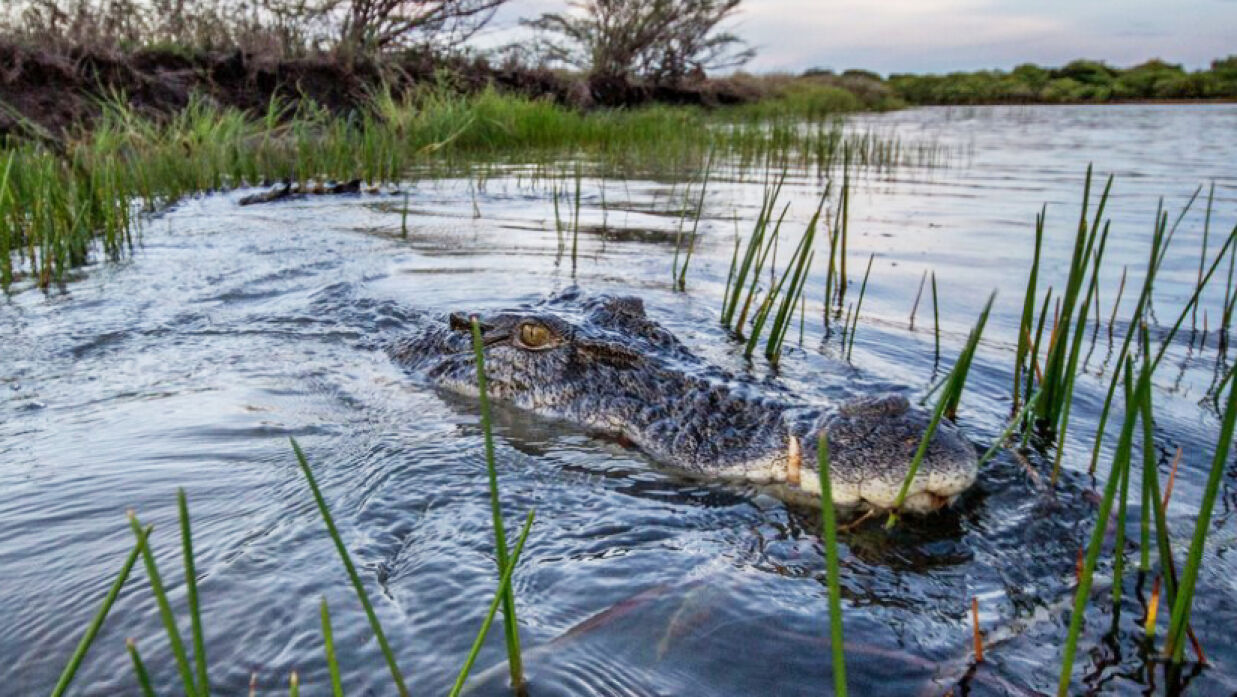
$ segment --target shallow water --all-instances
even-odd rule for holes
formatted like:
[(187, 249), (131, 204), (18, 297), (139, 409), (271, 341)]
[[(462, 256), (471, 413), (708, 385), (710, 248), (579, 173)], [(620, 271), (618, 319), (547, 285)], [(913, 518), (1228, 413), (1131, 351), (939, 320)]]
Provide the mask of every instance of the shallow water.
[[(591, 292), (639, 294), (651, 315), (712, 362), (774, 379), (823, 402), (888, 388), (919, 396), (938, 374), (926, 296), (913, 332), (906, 321), (924, 270), (936, 271), (947, 368), (990, 290), (1000, 293), (963, 402), (960, 425), (984, 449), (1008, 417), (1013, 348), (1038, 209), (1049, 205), (1042, 287), (1063, 284), (1087, 163), (1115, 174), (1100, 331), (1078, 387), (1062, 484), (1055, 497), (1045, 495), (1020, 459), (1005, 451), (953, 510), (885, 531), (874, 522), (842, 535), (842, 584), (849, 673), (854, 694), (941, 694), (959, 684), (972, 695), (1053, 693), (1073, 594), (1075, 554), (1092, 530), (1099, 481), (1085, 476), (1091, 441), (1109, 373), (1107, 323), (1123, 264), (1130, 274), (1115, 329), (1118, 346), (1142, 272), (1159, 196), (1174, 217), (1200, 183), (1216, 182), (1209, 245), (1215, 251), (1237, 218), (1237, 105), (919, 109), (855, 119), (878, 131), (941, 143), (953, 153), (951, 167), (855, 174), (848, 267), (853, 302), (868, 254), (876, 253), (851, 361), (821, 326), (822, 262), (810, 282), (802, 345), (794, 328), (778, 375), (761, 359), (748, 366), (716, 323), (737, 220), (745, 235), (760, 205), (762, 172), (719, 172), (709, 191), (685, 294), (669, 283), (683, 185), (649, 178), (606, 182), (585, 178), (578, 269), (558, 253), (549, 185), (516, 165), (472, 179), (423, 180), (408, 188), (408, 232), (401, 236), (402, 195), (331, 196), (240, 209), (240, 191), (191, 200), (149, 221), (130, 260), (92, 265), (57, 293), (18, 290), (0, 305), (0, 597), (0, 676), (7, 694), (47, 693), (133, 542), (123, 514), (128, 507), (156, 526), (154, 545), (187, 633), (176, 526), (175, 488), (190, 496), (212, 680), (219, 694), (241, 694), (255, 672), (261, 694), (284, 688), (293, 669), (311, 694), (327, 690), (316, 606), (328, 598), (348, 694), (393, 694), (388, 674), (287, 444), (292, 435), (304, 446), (414, 693), (445, 693), (466, 653), (496, 584), (477, 403), (419, 387), (380, 348), (407, 328), (414, 313), (496, 309), (533, 301), (576, 283)], [(684, 480), (623, 445), (573, 427), (498, 408), (496, 430), (503, 504), (512, 527), (533, 506), (538, 518), (514, 582), (532, 695), (816, 694), (830, 683), (826, 593), (817, 517), (754, 490)], [(1184, 331), (1156, 378), (1157, 444), (1164, 476), (1178, 446), (1184, 453), (1169, 513), (1177, 550), (1187, 547), (1219, 423), (1208, 388), (1231, 360), (1216, 353), (1222, 283), (1204, 298), (1212, 334)], [(1212, 665), (1185, 670), (1189, 694), (1237, 692), (1236, 471), (1230, 466), (1222, 487), (1200, 580), (1193, 625)], [(1111, 634), (1110, 565), (1100, 569), (1075, 672), (1077, 689), (1130, 695), (1164, 688), (1164, 675), (1136, 638), (1151, 583), (1128, 575), (1118, 634)], [(108, 695), (137, 689), (122, 640), (133, 636), (163, 693), (180, 684), (141, 569), (114, 609), (77, 679), (79, 694)], [(1157, 320), (1168, 326), (1195, 286), (1204, 210), (1196, 203), (1175, 237), (1156, 295)], [(788, 240), (797, 240), (825, 183), (814, 172), (788, 179)], [(501, 629), (491, 632), (470, 683), (475, 694), (506, 694)], [(975, 596), (989, 644), (984, 665), (970, 667), (970, 601)], [(1053, 458), (1032, 452), (1024, 460), (1045, 476)], [(1137, 540), (1138, 505), (1131, 500), (1130, 533)]]

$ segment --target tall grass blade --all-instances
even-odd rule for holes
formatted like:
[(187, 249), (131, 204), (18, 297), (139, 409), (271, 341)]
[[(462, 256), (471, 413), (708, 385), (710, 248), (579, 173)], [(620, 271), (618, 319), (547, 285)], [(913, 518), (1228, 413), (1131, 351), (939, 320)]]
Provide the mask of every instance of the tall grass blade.
[(1237, 385), (1230, 390), (1220, 430), (1215, 453), (1196, 519), (1194, 535), (1174, 601), (1170, 624), (1166, 639), (1165, 653), (1176, 663), (1183, 661), (1184, 637), (1188, 626), (1195, 588), (1214, 505), (1228, 462), (1228, 456), (1237, 422)]
[(895, 500), (885, 525), (888, 530), (897, 522), (897, 512), (903, 505), (933, 436), (942, 418), (949, 409), (956, 409), (965, 385), (971, 360), (984, 330), (995, 296), (995, 291), (987, 301), (954, 367), (944, 384), (944, 388), (933, 411), (931, 418), (912, 459), (907, 475)]
[[(1161, 210), (1156, 213), (1156, 223), (1153, 234), (1147, 273), (1130, 321), (1129, 328), (1124, 338), (1117, 359), (1118, 367), (1123, 364), (1128, 353), (1130, 345), (1135, 333), (1135, 328), (1141, 325), (1143, 316), (1150, 301), (1158, 268), (1158, 260), (1162, 258), (1164, 249), (1168, 241), (1165, 234), (1167, 227), (1167, 214)], [(1089, 474), (1095, 472), (1110, 410), (1120, 376), (1120, 370), (1115, 370), (1104, 404), (1101, 409), (1093, 445), (1091, 461), (1088, 470)]]
[(702, 216), (713, 160), (712, 153), (706, 161), (706, 163), (698, 201), (693, 220), (692, 229), (689, 238), (684, 262), (679, 270), (677, 281), (678, 290), (683, 291), (685, 287), (687, 270), (693, 255), (697, 240), (699, 223)]
[(155, 697), (155, 693), (152, 686), (149, 674), (141, 658), (138, 650), (136, 644), (133, 639), (126, 639), (126, 648), (131, 660), (143, 697)]
[(934, 364), (939, 364), (940, 360), (940, 332), (939, 311), (937, 285), (934, 270), (931, 274), (931, 284), (933, 308), (934, 330)]
[[(1121, 477), (1121, 470), (1128, 465), (1134, 428), (1138, 417), (1138, 405), (1149, 389), (1150, 375), (1144, 371), (1140, 375), (1133, 402), (1127, 405), (1126, 416), (1117, 450), (1097, 515), (1097, 521), (1092, 533), (1075, 597), (1063, 658), (1057, 693), (1059, 697), (1066, 697), (1069, 691), (1078, 640), (1097, 562), (1104, 540), (1109, 516)], [(1127, 386), (1131, 380), (1131, 369), (1128, 362), (1125, 367), (1125, 379)]]
[(297, 461), (309, 485), (322, 518), (338, 552), (358, 598), (364, 609), (373, 632), (378, 642), (400, 697), (408, 697), (409, 693), (402, 674), (397, 665), (394, 654), (390, 647), (379, 621), (348, 552), (341, 538), (302, 449), (294, 438), (290, 439)]
[(192, 537), (186, 497), (183, 488), (178, 488), (178, 507), (182, 538), (182, 552), (185, 571), (187, 600), (190, 614), (198, 693), (204, 697), (209, 696), (209, 683), (207, 673), (207, 663), (199, 603)]
[[(500, 576), (506, 572), (510, 563), (499, 496), (484, 357), (483, 343), (479, 320), (475, 315), (470, 320), (478, 383), (485, 452), (498, 571)], [(502, 597), (505, 635), (512, 686), (518, 691), (522, 688), (524, 681), (514, 594), (508, 586)]]
[(1182, 310), (1173, 326), (1162, 342), (1153, 362), (1153, 368), (1157, 366), (1182, 325), (1186, 316), (1196, 307), (1203, 290), (1222, 261), (1225, 255), (1237, 239), (1237, 226), (1234, 226), (1225, 243), (1195, 289), (1186, 305)]
[(861, 284), (861, 288), (852, 322), (852, 326), (848, 338), (848, 343), (846, 351), (846, 360), (850, 360), (853, 349), (861, 307), (866, 293), (866, 288), (872, 265), (875, 256), (873, 252), (869, 257), (864, 276)]
[[(1035, 241), (1032, 265), (1026, 288), (1015, 359), (1013, 391), (1013, 411), (1017, 411), (1021, 398), (1021, 379), (1026, 357), (1031, 348), (1029, 344), (1030, 327), (1034, 317), (1034, 300), (1036, 295), (1043, 237), (1045, 208), (1036, 216), (1035, 229)], [(1028, 376), (1028, 382), (1032, 377)]]
[(448, 697), (458, 697), (464, 685), (483, 644), (502, 598), (508, 595), (515, 568), (522, 553), (525, 542), (534, 520), (535, 511), (530, 509), (510, 558), (511, 562), (503, 571), (493, 599), (463, 666)]
[(981, 466), (991, 459), (1019, 425), (1023, 420), (1026, 414), (1033, 411), (1035, 404), (1043, 393), (1037, 391), (1027, 402), (1022, 408), (1017, 411), (1006, 427), (994, 442), (992, 446), (978, 459), (977, 467)]
[(843, 697), (847, 694), (847, 683), (845, 671), (845, 665), (838, 555), (837, 550), (837, 523), (831, 493), (831, 486), (829, 470), (830, 464), (827, 435), (822, 432), (818, 444), (818, 474), (820, 483), (822, 522), (826, 555), (832, 661), (832, 671), (834, 682), (834, 694)]
[(320, 615), (324, 640), (325, 654), (332, 687), (333, 697), (343, 697), (344, 695), (334, 642), (333, 633), (327, 601), (324, 595), (320, 603)]
[[(187, 697), (194, 697), (198, 695), (193, 675), (182, 640), (153, 555), (148, 544), (140, 544), (143, 560), (160, 613), (184, 687)], [(131, 528), (135, 536), (140, 542), (143, 538), (143, 530), (134, 512), (129, 510), (128, 515)]]
[(52, 697), (59, 697), (65, 693), (90, 647), (97, 635), (121, 590), (129, 576), (138, 556), (144, 549), (153, 526), (140, 530), (135, 545), (122, 566), (120, 571), (105, 597), (103, 602), (62, 672), (56, 685), (51, 692)]

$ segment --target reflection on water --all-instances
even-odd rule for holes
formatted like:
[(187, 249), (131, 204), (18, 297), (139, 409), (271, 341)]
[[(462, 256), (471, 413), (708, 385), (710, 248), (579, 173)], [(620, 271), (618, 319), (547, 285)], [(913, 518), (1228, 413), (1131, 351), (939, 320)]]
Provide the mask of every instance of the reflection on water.
[[(521, 173), (420, 182), (409, 191), (408, 235), (401, 236), (402, 196), (327, 197), (240, 209), (236, 193), (192, 200), (151, 221), (132, 260), (92, 267), (62, 293), (18, 292), (0, 306), (0, 547), (3, 680), (11, 694), (47, 692), (132, 542), (123, 515), (130, 506), (155, 525), (159, 560), (183, 617), (175, 528), (175, 487), (186, 488), (194, 517), (211, 674), (219, 694), (242, 694), (253, 671), (264, 694), (282, 688), (294, 668), (311, 691), (326, 686), (316, 603), (329, 598), (348, 693), (389, 694), (385, 669), (292, 459), (286, 438), (297, 436), (309, 455), (399, 658), (417, 692), (440, 693), (451, 684), (495, 586), (483, 458), (475, 402), (426, 391), (389, 362), (381, 348), (422, 312), (509, 307), (579, 283), (590, 291), (640, 294), (650, 314), (711, 362), (771, 379), (820, 402), (887, 388), (919, 395), (939, 373), (923, 309), (913, 333), (906, 322), (922, 273), (934, 269), (939, 283), (945, 359), (954, 356), (989, 290), (1000, 294), (963, 403), (961, 426), (976, 444), (988, 444), (1007, 418), (1012, 349), (1038, 209), (1049, 204), (1044, 284), (1063, 282), (1087, 162), (1116, 175), (1101, 306), (1111, 309), (1123, 265), (1137, 288), (1159, 196), (1176, 212), (1200, 183), (1215, 181), (1212, 250), (1237, 216), (1237, 106), (930, 109), (862, 117), (865, 126), (942, 143), (964, 156), (953, 168), (857, 174), (851, 212), (851, 268), (877, 253), (851, 362), (821, 329), (822, 263), (811, 281), (802, 344), (794, 329), (778, 375), (760, 360), (749, 366), (716, 324), (736, 227), (745, 232), (761, 205), (761, 174), (719, 171), (710, 186), (686, 293), (673, 293), (669, 276), (684, 187), (652, 178), (605, 183), (584, 179), (577, 279), (559, 253), (548, 184)], [(759, 492), (693, 481), (657, 468), (621, 443), (501, 407), (496, 414), (503, 503), (512, 520), (534, 506), (539, 514), (515, 583), (533, 695), (816, 694), (829, 680), (827, 605), (817, 519)], [(1063, 484), (1053, 498), (1028, 472), (1052, 463), (1042, 455), (1001, 454), (955, 510), (887, 531), (865, 524), (843, 536), (842, 578), (850, 676), (856, 694), (940, 694), (960, 683), (971, 695), (1052, 692), (1072, 594), (1075, 555), (1091, 527), (1097, 483), (1083, 473), (1111, 361), (1103, 327), (1079, 384)], [(1215, 349), (1222, 286), (1205, 297), (1211, 337), (1202, 345), (1203, 319), (1175, 345), (1157, 383), (1157, 445), (1166, 469), (1178, 446), (1185, 452), (1168, 516), (1182, 546), (1189, 533), (1218, 423), (1205, 392), (1230, 361)], [(1195, 628), (1213, 666), (1188, 677), (1195, 694), (1227, 694), (1237, 689), (1237, 655), (1229, 639), (1237, 616), (1237, 566), (1231, 516), (1237, 500), (1232, 474), (1226, 478), (1200, 584)], [(153, 602), (139, 577), (118, 602), (78, 679), (83, 694), (108, 695), (136, 688), (121, 641), (134, 636), (164, 690), (179, 684)], [(1100, 577), (1080, 657), (1080, 685), (1100, 692), (1135, 693), (1163, 680), (1131, 633), (1148, 597), (1149, 580), (1123, 599), (1121, 636), (1109, 636), (1109, 581)], [(1202, 209), (1184, 218), (1155, 293), (1161, 324), (1192, 292), (1202, 238)], [(798, 236), (824, 184), (814, 173), (791, 173), (787, 230)], [(492, 632), (479, 661), (472, 694), (505, 693), (501, 632)], [(970, 667), (969, 599), (978, 596), (990, 651), (979, 669)]]

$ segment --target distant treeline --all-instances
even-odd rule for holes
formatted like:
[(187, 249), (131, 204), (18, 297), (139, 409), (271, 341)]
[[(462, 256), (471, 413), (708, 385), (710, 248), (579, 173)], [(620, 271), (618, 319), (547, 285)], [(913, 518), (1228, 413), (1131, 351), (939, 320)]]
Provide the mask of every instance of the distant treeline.
[[(991, 70), (933, 75), (893, 74), (884, 81), (897, 97), (913, 105), (938, 104), (1048, 103), (1096, 103), (1131, 100), (1174, 100), (1237, 99), (1237, 55), (1212, 61), (1208, 70), (1187, 71), (1180, 65), (1155, 59), (1127, 68), (1116, 68), (1099, 61), (1076, 60), (1058, 69), (1023, 63), (1011, 71)], [(847, 74), (865, 73), (871, 79), (880, 80), (880, 76), (864, 71), (847, 71)]]

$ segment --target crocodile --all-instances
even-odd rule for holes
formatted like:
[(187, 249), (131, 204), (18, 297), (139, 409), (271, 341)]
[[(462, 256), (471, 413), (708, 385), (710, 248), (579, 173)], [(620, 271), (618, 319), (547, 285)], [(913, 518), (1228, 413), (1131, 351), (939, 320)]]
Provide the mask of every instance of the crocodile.
[[(775, 382), (733, 373), (698, 357), (669, 331), (647, 316), (641, 299), (633, 296), (587, 295), (575, 286), (540, 302), (479, 316), (489, 398), (538, 414), (567, 421), (628, 441), (660, 464), (699, 478), (750, 483), (793, 503), (819, 501), (821, 487), (816, 465), (819, 437), (827, 435), (831, 498), (838, 507), (878, 510), (894, 509), (914, 454), (930, 421), (930, 415), (897, 393), (873, 394), (833, 404), (810, 404)], [(453, 313), (425, 321), (419, 330), (388, 345), (388, 351), (398, 364), (436, 387), (474, 397), (479, 393), (469, 314)], [(899, 510), (926, 513), (950, 505), (977, 477), (976, 450), (951, 422), (940, 421)]]

